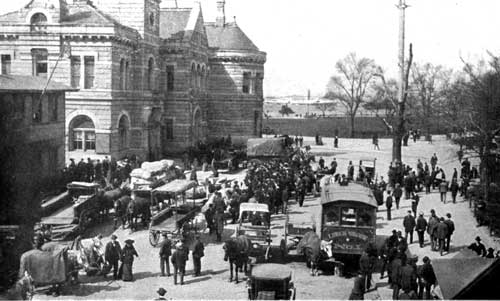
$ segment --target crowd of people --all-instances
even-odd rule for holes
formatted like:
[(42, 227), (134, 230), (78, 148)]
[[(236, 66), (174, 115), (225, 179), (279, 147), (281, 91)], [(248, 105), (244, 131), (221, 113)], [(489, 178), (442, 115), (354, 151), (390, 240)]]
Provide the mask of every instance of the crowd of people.
[[(466, 196), (469, 181), (479, 176), (476, 168), (472, 167), (467, 158), (461, 161), (460, 178), (456, 167), (453, 172), (450, 184), (447, 180), (444, 170), (438, 166), (438, 159), (435, 152), (428, 163), (422, 163), (419, 158), (416, 168), (396, 162), (389, 167), (388, 177), (389, 183), (384, 182), (383, 176), (378, 183), (372, 183), (372, 188), (377, 199), (386, 194), (385, 205), (387, 212), (387, 220), (391, 220), (391, 211), (394, 205), (399, 210), (401, 198), (411, 201), (411, 208), (403, 219), (401, 231), (394, 229), (391, 236), (384, 241), (384, 246), (378, 254), (372, 250), (367, 249), (360, 259), (360, 276), (355, 281), (352, 298), (362, 297), (361, 293), (369, 290), (371, 282), (371, 274), (373, 270), (375, 260), (379, 257), (383, 263), (381, 274), (382, 279), (387, 272), (388, 280), (393, 290), (393, 299), (431, 298), (431, 287), (436, 284), (436, 278), (432, 268), (431, 261), (427, 256), (423, 258), (423, 265), (417, 266), (417, 256), (408, 257), (408, 245), (414, 243), (413, 234), (417, 232), (419, 248), (425, 248), (425, 234), (427, 233), (431, 251), (439, 252), (441, 256), (450, 251), (450, 243), (455, 230), (455, 226), (451, 213), (447, 213), (443, 216), (438, 216), (435, 209), (431, 209), (428, 218), (421, 212), (417, 215), (420, 198), (419, 193), (424, 191), (428, 194), (435, 190), (439, 192), (441, 202), (447, 203), (447, 194), (451, 193), (452, 202), (456, 203), (457, 195)], [(486, 248), (481, 242), (480, 237), (476, 237), (475, 242), (468, 247), (479, 256), (494, 258), (500, 256), (500, 251), (495, 252), (494, 248)], [(376, 148), (377, 142), (374, 138), (373, 143)]]

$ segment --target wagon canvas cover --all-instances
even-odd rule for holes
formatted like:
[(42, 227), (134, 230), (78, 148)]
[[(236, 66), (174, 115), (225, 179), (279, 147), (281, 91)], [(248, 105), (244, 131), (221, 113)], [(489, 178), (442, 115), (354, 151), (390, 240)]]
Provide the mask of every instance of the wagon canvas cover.
[(255, 139), (249, 139), (247, 143), (247, 157), (280, 157), (286, 155), (286, 150), (285, 152), (283, 138), (269, 138), (261, 139), (257, 138)]
[(64, 256), (65, 249), (60, 249), (52, 252), (37, 250), (32, 250), (25, 252), (21, 257), (19, 275), (21, 278), (26, 270), (31, 275), (36, 284), (52, 284), (61, 283), (66, 280), (66, 272)]
[(173, 181), (169, 183), (154, 189), (154, 192), (161, 193), (181, 193), (186, 191), (197, 186), (197, 184), (195, 181), (185, 180), (179, 180), (179, 179)]

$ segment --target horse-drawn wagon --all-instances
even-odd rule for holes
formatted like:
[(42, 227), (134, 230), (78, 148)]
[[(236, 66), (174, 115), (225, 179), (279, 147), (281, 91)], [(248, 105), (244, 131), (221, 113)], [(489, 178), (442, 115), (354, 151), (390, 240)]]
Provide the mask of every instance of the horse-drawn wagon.
[(67, 191), (41, 204), (42, 210), (42, 217), (39, 226), (46, 236), (52, 240), (65, 240), (79, 234), (87, 228), (92, 222), (97, 220), (102, 207), (98, 193), (100, 187), (98, 183), (72, 182), (67, 185)]
[(192, 230), (197, 231), (203, 228), (200, 224), (205, 220), (200, 215), (204, 200), (199, 201), (194, 199), (191, 202), (186, 200), (186, 190), (195, 189), (197, 185), (197, 181), (181, 180), (175, 180), (151, 191), (154, 199), (158, 200), (160, 210), (152, 217), (149, 229), (149, 240), (152, 246), (156, 246), (160, 239), (161, 234), (168, 234), (178, 238), (183, 236)]
[(263, 255), (266, 260), (269, 258), (272, 240), (271, 236), (270, 219), (270, 213), (267, 204), (251, 203), (240, 203), (239, 224), (236, 229), (236, 236), (245, 235), (252, 241), (252, 247), (249, 255), (252, 256), (258, 257)]

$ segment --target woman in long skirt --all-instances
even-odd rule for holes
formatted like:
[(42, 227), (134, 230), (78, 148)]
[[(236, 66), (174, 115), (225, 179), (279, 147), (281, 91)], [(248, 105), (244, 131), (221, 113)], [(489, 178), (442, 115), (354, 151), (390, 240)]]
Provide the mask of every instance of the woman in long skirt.
[(138, 254), (133, 246), (134, 240), (130, 239), (125, 240), (125, 245), (122, 251), (122, 268), (123, 266), (122, 275), (122, 280), (125, 281), (133, 281), (133, 269), (132, 271), (133, 266), (134, 256), (138, 256)]

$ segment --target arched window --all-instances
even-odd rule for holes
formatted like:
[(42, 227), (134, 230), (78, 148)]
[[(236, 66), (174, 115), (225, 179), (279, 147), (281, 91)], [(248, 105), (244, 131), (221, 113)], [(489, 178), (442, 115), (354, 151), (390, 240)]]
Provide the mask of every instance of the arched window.
[(153, 84), (153, 78), (154, 66), (154, 62), (153, 58), (150, 58), (148, 62), (148, 67), (147, 82), (147, 86), (148, 90), (152, 90), (154, 89)]
[(120, 118), (119, 123), (118, 129), (119, 135), (119, 145), (120, 149), (125, 149), (129, 148), (129, 131), (130, 125), (128, 117), (124, 115)]
[(69, 146), (71, 151), (95, 151), (96, 147), (96, 143), (95, 126), (92, 120), (87, 116), (83, 115), (79, 115), (73, 119), (70, 123), (70, 127), (69, 131), (70, 135), (70, 142)]
[(124, 90), (125, 88), (126, 90), (125, 81), (126, 77), (125, 70), (125, 59), (121, 59), (120, 62), (120, 72), (119, 70), (120, 78), (119, 77), (120, 85), (120, 89)]
[(33, 14), (30, 20), (31, 30), (34, 31), (40, 32), (40, 31), (44, 32), (47, 28), (47, 17), (42, 13), (36, 13), (34, 14)]
[(191, 87), (194, 88), (196, 87), (196, 67), (194, 63), (191, 66)]

